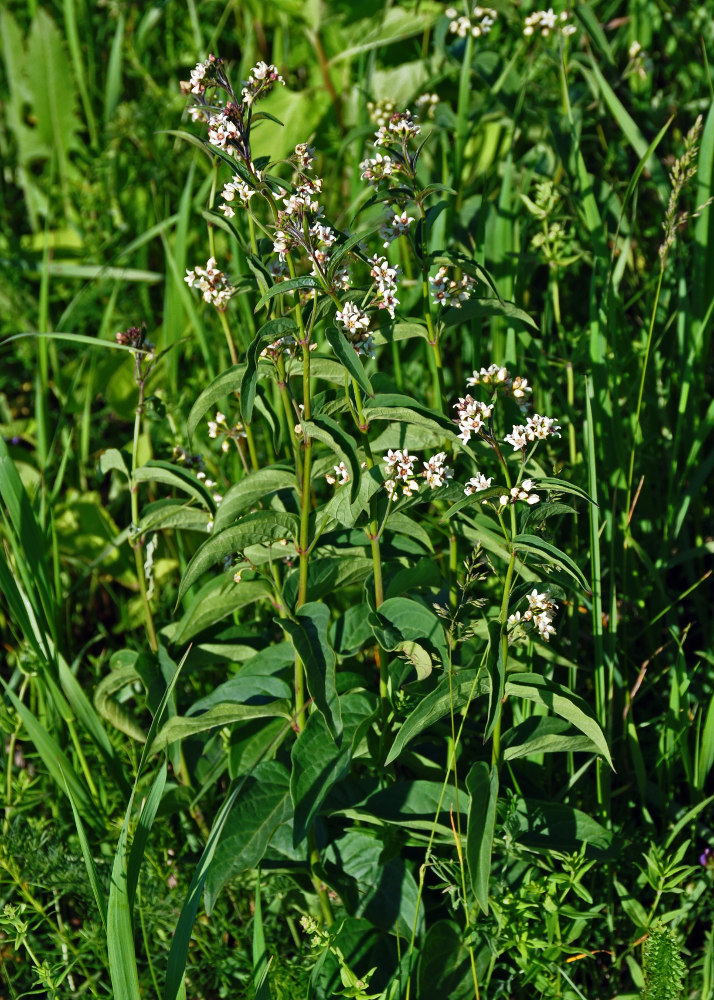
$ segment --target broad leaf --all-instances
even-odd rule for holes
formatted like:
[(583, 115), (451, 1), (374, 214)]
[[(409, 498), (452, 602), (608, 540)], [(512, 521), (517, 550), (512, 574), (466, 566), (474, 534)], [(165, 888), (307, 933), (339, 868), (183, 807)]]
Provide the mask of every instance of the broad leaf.
[(335, 677), (336, 657), (328, 639), (329, 609), (324, 603), (312, 602), (301, 606), (297, 612), (294, 620), (285, 618), (276, 620), (291, 639), (298, 655), (303, 662), (309, 692), (321, 714), (334, 741), (339, 742), (342, 732), (342, 721)]
[(483, 670), (475, 669), (467, 669), (444, 677), (433, 691), (427, 695), (408, 717), (397, 734), (385, 761), (385, 766), (398, 758), (405, 746), (431, 725), (447, 716), (452, 709), (456, 713), (477, 697), (490, 692), (490, 680)]
[(210, 914), (220, 891), (229, 880), (243, 871), (254, 868), (261, 862), (275, 828), (289, 818), (293, 809), (290, 797), (289, 775), (285, 766), (275, 761), (265, 761), (257, 765), (245, 785), (240, 796), (238, 808), (232, 811), (224, 827), (214, 855), (208, 869), (205, 890), (206, 911)]
[(506, 682), (506, 692), (509, 696), (524, 698), (546, 707), (570, 723), (587, 736), (598, 753), (612, 766), (612, 761), (605, 737), (593, 711), (586, 702), (563, 686), (543, 676), (531, 673), (523, 673), (510, 676)]
[(466, 778), (466, 787), (470, 797), (470, 805), (466, 841), (466, 854), (471, 884), (475, 899), (485, 915), (489, 913), (489, 881), (499, 786), (498, 769), (494, 766), (490, 767), (484, 762), (477, 762), (471, 768)]

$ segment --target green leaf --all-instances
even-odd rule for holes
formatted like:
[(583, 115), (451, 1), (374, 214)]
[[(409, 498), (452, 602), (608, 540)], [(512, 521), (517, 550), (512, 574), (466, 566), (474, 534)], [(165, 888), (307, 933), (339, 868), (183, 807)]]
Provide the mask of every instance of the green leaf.
[(76, 803), (73, 798), (69, 785), (65, 781), (65, 791), (70, 802), (84, 862), (105, 935), (107, 931), (106, 919), (107, 915), (107, 900), (100, 879), (90, 844)]
[(63, 36), (46, 10), (40, 7), (36, 13), (31, 26), (28, 40), (27, 65), (32, 69), (27, 74), (36, 131), (48, 150), (54, 150), (60, 175), (65, 181), (72, 168), (70, 153), (80, 147), (78, 136), (80, 123), (76, 113), (77, 95), (69, 61), (63, 43)]
[(343, 709), (345, 726), (342, 742), (337, 745), (328, 730), (324, 718), (320, 713), (314, 712), (309, 716), (304, 729), (291, 749), (292, 765), (290, 783), (291, 793), (295, 808), (295, 815), (293, 831), (293, 845), (298, 847), (307, 836), (314, 820), (331, 789), (347, 775), (352, 758), (354, 736), (359, 730), (360, 724), (372, 717), (372, 702), (365, 694), (353, 694), (343, 696)]
[(385, 761), (385, 766), (395, 760), (407, 744), (431, 725), (448, 715), (452, 709), (457, 712), (476, 697), (490, 692), (490, 680), (481, 669), (467, 669), (445, 676), (431, 693), (427, 695), (408, 717), (398, 732)]
[(350, 476), (349, 489), (351, 502), (355, 501), (358, 495), (361, 477), (361, 468), (354, 441), (334, 420), (326, 416), (320, 416), (304, 422), (305, 433), (311, 438), (320, 441), (328, 446), (347, 466)]
[(474, 991), (469, 952), (464, 942), (462, 930), (456, 922), (448, 920), (438, 920), (430, 925), (419, 954), (418, 975), (418, 997), (439, 997), (451, 1000), (470, 1000)]
[[(365, 416), (368, 422), (374, 420), (404, 423), (430, 430), (441, 439), (448, 439), (460, 444), (460, 440), (454, 429), (453, 425), (444, 417), (434, 414), (430, 416), (413, 407), (371, 405), (368, 399), (365, 403)], [(377, 402), (381, 404), (381, 398), (377, 397)]]
[[(196, 867), (177, 923), (175, 928), (167, 963), (166, 979), (163, 996), (164, 1000), (176, 1000), (183, 988), (184, 975), (193, 925), (208, 872), (230, 813), (250, 775), (246, 774), (234, 786), (215, 818), (207, 843)], [(290, 725), (286, 725), (281, 733), (275, 739), (271, 749), (276, 749), (291, 729)], [(267, 754), (271, 747), (266, 747)]]
[(245, 705), (232, 702), (215, 706), (199, 716), (175, 716), (166, 723), (156, 736), (152, 749), (155, 753), (162, 750), (171, 743), (216, 728), (221, 728), (235, 723), (258, 718), (271, 718), (280, 717), (292, 720), (292, 708), (289, 702), (276, 700), (266, 705)]
[(301, 606), (293, 620), (285, 618), (276, 620), (290, 638), (304, 666), (309, 693), (323, 717), (333, 740), (339, 744), (343, 726), (336, 684), (336, 657), (328, 638), (328, 628), (330, 617), (329, 607), (321, 603), (311, 602)]
[(489, 739), (492, 734), (499, 716), (499, 709), (503, 699), (505, 682), (505, 667), (501, 639), (501, 623), (496, 620), (489, 620), (488, 625), (489, 644), (486, 654), (486, 670), (490, 679), (489, 704), (486, 728), (484, 735), (485, 740)]
[(215, 505), (211, 493), (199, 479), (189, 470), (162, 460), (153, 460), (135, 470), (133, 479), (137, 482), (159, 482), (177, 489), (199, 501), (209, 512), (213, 512)]
[(289, 537), (297, 538), (299, 531), (299, 520), (296, 515), (268, 510), (247, 515), (237, 524), (222, 531), (208, 539), (197, 551), (189, 563), (180, 584), (178, 601), (206, 570), (220, 562), (226, 557), (242, 551), (248, 546), (260, 543), (278, 542)]
[(210, 408), (217, 402), (232, 394), (240, 391), (246, 368), (245, 363), (241, 363), (228, 369), (215, 378), (199, 395), (193, 404), (189, 413), (186, 424), (188, 438), (191, 440), (199, 423)]
[(323, 851), (324, 876), (326, 881), (336, 889), (349, 914), (364, 917), (383, 930), (393, 932), (396, 928), (399, 934), (408, 938), (415, 927), (417, 934), (423, 933), (424, 913), (416, 883), (403, 858), (387, 855), (383, 842), (365, 829), (350, 829), (340, 837), (332, 840)]
[(574, 735), (569, 723), (564, 719), (548, 716), (532, 716), (504, 733), (502, 740), (503, 760), (510, 760), (526, 757), (530, 755), (555, 752), (576, 752), (599, 753), (598, 748), (587, 735)]
[(240, 799), (240, 808), (232, 811), (224, 827), (213, 858), (208, 868), (205, 890), (206, 911), (210, 915), (220, 891), (229, 880), (242, 872), (256, 867), (262, 859), (275, 829), (292, 815), (293, 809), (290, 794), (290, 781), (287, 767), (276, 761), (265, 761), (258, 764), (244, 786)]
[(184, 503), (175, 502), (170, 497), (147, 505), (143, 510), (139, 523), (139, 529), (141, 533), (157, 530), (163, 530), (174, 529), (198, 531), (205, 535), (210, 523), (211, 517), (209, 512)]
[(269, 466), (250, 473), (227, 490), (216, 513), (214, 521), (214, 532), (219, 532), (236, 520), (237, 516), (280, 490), (289, 489), (296, 489), (296, 481), (294, 471), (281, 467)]
[(241, 411), (244, 421), (251, 422), (258, 375), (258, 363), (261, 351), (266, 342), (272, 342), (297, 330), (297, 323), (290, 317), (279, 317), (266, 323), (259, 329), (247, 350), (245, 371), (241, 382), (240, 397)]
[(518, 534), (512, 540), (512, 545), (515, 550), (538, 556), (542, 560), (562, 569), (575, 579), (585, 591), (589, 592), (587, 581), (577, 564), (565, 553), (555, 546), (536, 535), (526, 534)]
[(377, 639), (385, 650), (395, 650), (406, 640), (426, 640), (437, 653), (443, 667), (447, 669), (450, 658), (441, 621), (431, 610), (418, 601), (403, 596), (386, 599), (370, 617), (370, 624)]
[(121, 452), (115, 448), (110, 448), (102, 453), (99, 460), (99, 469), (104, 476), (109, 470), (114, 470), (126, 477), (127, 481), (130, 481), (130, 474), (123, 456)]
[(242, 581), (238, 583), (231, 579), (223, 580), (212, 580), (202, 587), (179, 622), (176, 632), (172, 634), (171, 641), (174, 645), (181, 646), (196, 635), (240, 609), (261, 600), (271, 598), (273, 593), (271, 585), (263, 580)]
[(476, 762), (471, 768), (466, 778), (466, 787), (470, 797), (470, 805), (466, 841), (466, 853), (471, 885), (476, 900), (483, 913), (487, 915), (489, 911), (489, 882), (499, 787), (498, 771), (495, 765), (489, 768), (485, 762)]
[(269, 288), (265, 294), (261, 296), (253, 311), (256, 313), (268, 302), (275, 297), (292, 291), (306, 289), (318, 289), (321, 287), (319, 282), (316, 278), (309, 275), (306, 275), (279, 282)]
[(328, 326), (325, 331), (326, 337), (336, 356), (346, 368), (350, 375), (367, 395), (372, 396), (374, 393), (359, 356), (340, 330), (332, 326)]
[(534, 330), (538, 330), (538, 326), (529, 314), (519, 308), (512, 302), (499, 300), (495, 298), (472, 298), (462, 304), (461, 308), (451, 307), (444, 310), (442, 318), (443, 323), (446, 328), (477, 318), (486, 318), (496, 316), (504, 316), (512, 321), (517, 321)]
[(521, 697), (547, 708), (569, 722), (588, 737), (598, 753), (613, 767), (610, 752), (603, 732), (592, 710), (584, 700), (571, 692), (565, 687), (545, 677), (531, 673), (523, 673), (510, 676), (506, 681), (506, 694), (512, 697)]

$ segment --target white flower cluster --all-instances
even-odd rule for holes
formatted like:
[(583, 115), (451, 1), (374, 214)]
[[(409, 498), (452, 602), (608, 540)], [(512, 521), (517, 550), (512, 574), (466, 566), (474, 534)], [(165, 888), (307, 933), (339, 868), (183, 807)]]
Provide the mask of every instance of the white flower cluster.
[(226, 110), (220, 110), (214, 114), (210, 115), (208, 123), (208, 139), (209, 143), (234, 155), (236, 151), (235, 143), (240, 142), (241, 136), (239, 126), (232, 116)]
[(340, 486), (346, 485), (350, 480), (349, 472), (344, 462), (341, 462), (337, 465), (333, 466), (334, 474), (326, 474), (325, 478), (328, 484)]
[(386, 248), (396, 239), (408, 232), (410, 226), (415, 220), (407, 214), (406, 209), (400, 213), (395, 212), (390, 217), (388, 216), (384, 223), (379, 229), (379, 235), (383, 241), (383, 246)]
[(469, 34), (476, 38), (487, 35), (491, 30), (498, 16), (496, 9), (488, 7), (475, 6), (472, 10), (471, 16), (460, 15), (454, 7), (446, 8), (445, 15), (450, 18), (449, 32), (460, 38), (464, 38)]
[(571, 35), (577, 30), (575, 25), (567, 24), (570, 15), (566, 10), (557, 15), (553, 12), (553, 7), (546, 10), (537, 11), (525, 17), (523, 32), (524, 36), (530, 36), (540, 30), (542, 37), (547, 37), (553, 31), (557, 30), (565, 36)]
[(259, 61), (252, 69), (248, 80), (244, 85), (242, 91), (243, 104), (250, 106), (257, 100), (266, 96), (274, 87), (276, 83), (286, 84), (280, 75), (276, 66), (267, 64), (263, 61)]
[(321, 192), (323, 179), (302, 177), (292, 192), (283, 191), (276, 195), (276, 199), (284, 201), (281, 211), (281, 217), (289, 216), (296, 221), (301, 219), (306, 211), (316, 215), (320, 214), (319, 202), (315, 196)]
[(474, 387), (478, 385), (491, 386), (513, 396), (516, 400), (523, 399), (533, 391), (526, 379), (519, 376), (512, 377), (506, 368), (492, 363), (488, 368), (481, 368), (479, 372), (475, 371), (467, 381), (467, 387)]
[(415, 474), (414, 467), (418, 460), (416, 456), (408, 454), (408, 449), (394, 451), (390, 450), (383, 458), (388, 478), (385, 482), (385, 488), (391, 501), (396, 501), (399, 497), (398, 488), (401, 484), (402, 496), (410, 497), (419, 490), (420, 486), (416, 476), (421, 475), (432, 489), (444, 485), (453, 475), (453, 470), (446, 465), (446, 454), (441, 451), (427, 461), (422, 463), (424, 471)]
[(331, 227), (316, 221), (309, 229), (309, 233), (312, 238), (309, 252), (313, 263), (312, 274), (318, 277), (318, 269), (321, 274), (329, 258), (328, 250), (337, 240), (337, 235)]
[(420, 118), (433, 119), (436, 107), (440, 102), (439, 96), (435, 93), (426, 92), (417, 97), (415, 102)]
[(448, 270), (446, 266), (441, 266), (434, 277), (429, 279), (432, 289), (434, 301), (444, 306), (461, 307), (461, 303), (469, 299), (476, 284), (475, 279), (469, 275), (465, 275), (458, 281), (447, 278)]
[(505, 442), (511, 445), (515, 451), (521, 450), (527, 447), (528, 443), (546, 439), (551, 436), (559, 436), (560, 426), (556, 424), (554, 418), (534, 414), (528, 417), (525, 425), (514, 425), (511, 433), (505, 436)]
[(472, 434), (478, 434), (483, 428), (485, 423), (491, 416), (494, 404), (486, 404), (474, 399), (470, 394), (459, 399), (454, 406), (457, 410), (457, 421), (459, 428), (459, 436), (465, 444), (468, 443)]
[(390, 265), (386, 258), (375, 254), (370, 260), (371, 266), (370, 275), (375, 283), (377, 294), (373, 304), (382, 309), (386, 309), (393, 320), (395, 315), (395, 307), (399, 304), (399, 300), (396, 296), (397, 288), (397, 278), (400, 273), (400, 268)]
[(224, 438), (221, 444), (221, 448), (224, 453), (229, 452), (231, 440), (237, 441), (246, 438), (246, 433), (242, 423), (238, 423), (232, 426), (228, 423), (226, 416), (221, 412), (217, 411), (214, 420), (208, 420), (208, 434), (211, 439), (217, 439), (220, 434)]
[(423, 463), (423, 475), (428, 485), (433, 489), (445, 485), (447, 481), (453, 477), (453, 470), (446, 463), (446, 452), (439, 452), (427, 461)]
[(399, 169), (399, 165), (387, 154), (383, 155), (377, 151), (375, 158), (367, 158), (360, 162), (361, 179), (366, 180), (374, 184), (378, 184), (381, 180), (393, 176), (395, 170)]
[(552, 624), (555, 612), (559, 607), (552, 599), (548, 591), (540, 593), (535, 589), (527, 595), (528, 609), (522, 613), (518, 611), (508, 617), (508, 626), (522, 628), (527, 624), (533, 625), (545, 642), (549, 641), (551, 635), (555, 634), (555, 629)]
[(471, 495), (475, 493), (484, 491), (490, 487), (494, 477), (487, 477), (480, 473), (475, 477), (472, 477), (468, 482), (464, 490), (465, 495)]
[(381, 124), (375, 135), (374, 146), (390, 146), (400, 142), (404, 145), (411, 139), (415, 137), (420, 133), (421, 129), (408, 109), (403, 112), (395, 112), (389, 119), (387, 124)]
[[(249, 200), (258, 192), (255, 188), (250, 186), (240, 175), (235, 174), (230, 181), (225, 184), (221, 194), (225, 202), (219, 206), (221, 210), (227, 218), (231, 218), (235, 216), (235, 211), (230, 203), (234, 201), (236, 193), (243, 204), (248, 204)], [(261, 180), (261, 173), (256, 170), (255, 175), (256, 180)]]
[(225, 310), (229, 300), (236, 290), (231, 284), (224, 272), (217, 268), (215, 258), (209, 258), (205, 268), (198, 267), (186, 270), (185, 280), (189, 287), (196, 287), (201, 291), (204, 301), (213, 304), (217, 310)]
[(187, 89), (191, 94), (200, 95), (205, 91), (205, 85), (203, 81), (205, 77), (207, 69), (210, 68), (214, 57), (210, 57), (205, 63), (198, 62), (190, 74), (190, 83)]
[(502, 508), (522, 500), (532, 506), (540, 501), (540, 497), (536, 494), (531, 492), (534, 488), (533, 481), (528, 479), (523, 481), (520, 485), (515, 486), (510, 489), (509, 493), (501, 495), (498, 500)]
[(370, 322), (369, 317), (366, 312), (352, 302), (348, 301), (341, 310), (335, 314), (335, 321), (343, 327), (345, 333), (358, 355), (363, 355), (369, 357), (374, 357), (374, 345), (372, 336), (368, 333)]

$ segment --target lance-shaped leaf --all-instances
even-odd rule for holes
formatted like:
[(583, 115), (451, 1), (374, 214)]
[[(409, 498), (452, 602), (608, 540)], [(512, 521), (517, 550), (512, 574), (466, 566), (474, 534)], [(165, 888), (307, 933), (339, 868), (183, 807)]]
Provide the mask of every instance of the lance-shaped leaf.
[(603, 732), (593, 712), (586, 702), (563, 686), (545, 677), (532, 673), (523, 673), (510, 676), (506, 682), (506, 693), (510, 696), (525, 698), (547, 708), (569, 722), (589, 738), (597, 752), (613, 767), (610, 752)]
[(241, 412), (244, 420), (249, 422), (252, 418), (258, 374), (258, 360), (265, 344), (292, 333), (298, 328), (292, 317), (279, 317), (264, 324), (257, 332), (246, 353), (246, 365), (241, 384)]
[(305, 727), (292, 749), (291, 795), (295, 806), (295, 819), (293, 829), (293, 842), (296, 847), (306, 838), (314, 818), (331, 790), (348, 772), (354, 747), (358, 744), (364, 731), (372, 725), (375, 700), (362, 692), (352, 692), (342, 698), (343, 736), (340, 745), (336, 745), (328, 730), (323, 716), (318, 712), (314, 712), (309, 716)]
[(279, 490), (296, 487), (295, 471), (280, 467), (265, 467), (250, 473), (227, 490), (217, 511), (214, 521), (214, 532), (220, 531), (229, 526), (242, 513)]
[(466, 778), (466, 787), (470, 797), (466, 842), (466, 853), (471, 885), (477, 902), (483, 913), (488, 914), (488, 890), (499, 787), (498, 769), (494, 766), (489, 769), (488, 765), (482, 761), (474, 764)]
[(206, 911), (210, 914), (220, 891), (227, 882), (239, 873), (256, 867), (262, 859), (275, 829), (292, 815), (293, 808), (290, 796), (289, 775), (286, 766), (276, 761), (265, 761), (258, 764), (242, 790), (238, 808), (232, 811), (223, 829), (206, 877), (205, 896)]
[(418, 601), (403, 596), (386, 599), (370, 617), (370, 625), (375, 636), (382, 647), (387, 650), (401, 649), (404, 641), (426, 641), (437, 653), (445, 669), (449, 662), (449, 653), (440, 619), (428, 608)]
[(334, 420), (326, 416), (320, 416), (304, 422), (305, 433), (311, 438), (320, 441), (329, 447), (347, 467), (350, 475), (350, 499), (353, 503), (357, 498), (359, 491), (361, 476), (361, 468), (354, 441)]
[(505, 667), (501, 639), (501, 622), (490, 620), (488, 624), (489, 645), (487, 650), (485, 666), (491, 682), (489, 694), (489, 706), (484, 739), (489, 739), (495, 727), (499, 715), (498, 708), (504, 697), (505, 679)]
[(512, 539), (513, 548), (520, 552), (536, 555), (542, 560), (562, 569), (575, 579), (585, 591), (589, 591), (589, 587), (583, 573), (571, 557), (555, 546), (536, 535), (526, 534), (519, 534)]
[(547, 489), (553, 491), (573, 495), (591, 504), (595, 504), (595, 502), (585, 490), (577, 485), (554, 477), (544, 477), (542, 478), (533, 480), (533, 490), (536, 491)]
[(398, 732), (385, 761), (385, 766), (396, 759), (407, 744), (430, 726), (448, 715), (452, 709), (456, 712), (473, 699), (490, 691), (490, 678), (481, 669), (467, 669), (443, 678), (437, 687), (421, 701), (417, 707), (408, 717)]
[(152, 460), (134, 471), (134, 480), (140, 482), (158, 482), (179, 490), (198, 500), (205, 507), (210, 511), (214, 511), (215, 505), (211, 493), (195, 475), (184, 468), (162, 460)]
[(246, 366), (244, 362), (227, 369), (215, 378), (199, 395), (192, 406), (187, 419), (187, 435), (191, 440), (199, 423), (209, 409), (218, 401), (235, 392), (240, 391)]
[(264, 705), (249, 705), (230, 702), (217, 705), (198, 716), (175, 716), (166, 723), (158, 733), (152, 745), (152, 753), (161, 750), (171, 743), (212, 729), (219, 728), (238, 722), (248, 721), (258, 718), (279, 718), (292, 719), (292, 710), (289, 701), (276, 700)]
[(281, 619), (277, 621), (291, 639), (298, 655), (304, 664), (308, 690), (321, 714), (334, 741), (339, 742), (343, 727), (336, 685), (336, 656), (328, 640), (329, 609), (324, 603), (312, 602), (304, 605), (297, 611), (295, 620)]
[(366, 374), (360, 358), (355, 350), (340, 330), (335, 327), (326, 327), (326, 338), (330, 344), (336, 356), (343, 364), (351, 376), (368, 396), (372, 396), (373, 392), (370, 381)]
[(268, 302), (275, 297), (292, 291), (305, 289), (309, 290), (321, 287), (317, 279), (309, 275), (293, 278), (282, 281), (272, 286), (259, 300), (254, 309), (256, 313)]
[(462, 304), (460, 308), (452, 307), (445, 310), (442, 317), (445, 328), (476, 318), (482, 318), (496, 316), (504, 316), (513, 321), (518, 321), (531, 328), (537, 330), (538, 326), (528, 313), (520, 309), (512, 302), (489, 298), (472, 298)]
[(208, 528), (211, 518), (210, 512), (188, 504), (175, 501), (167, 498), (148, 505), (143, 509), (139, 524), (139, 531), (145, 532), (175, 528), (186, 530), (201, 531), (204, 535)]
[(589, 737), (582, 734), (575, 734), (566, 720), (551, 716), (532, 716), (504, 733), (502, 738), (503, 760), (507, 761), (535, 754), (558, 752), (576, 752), (598, 753), (598, 748)]
[(237, 524), (224, 530), (206, 541), (197, 551), (186, 568), (179, 590), (178, 601), (206, 570), (220, 562), (225, 558), (243, 550), (250, 545), (263, 543), (278, 542), (288, 537), (298, 538), (299, 520), (296, 515), (269, 510), (247, 515)]
[(206, 586), (202, 587), (183, 616), (171, 640), (174, 645), (181, 646), (197, 634), (241, 608), (272, 596), (272, 588), (266, 580), (242, 580), (237, 583), (229, 578), (225, 580), (210, 580)]
[(455, 443), (460, 444), (460, 440), (454, 429), (445, 418), (437, 419), (433, 416), (428, 416), (414, 408), (400, 407), (386, 407), (376, 406), (365, 408), (365, 415), (368, 421), (376, 420), (410, 424), (430, 430), (440, 438), (447, 438)]

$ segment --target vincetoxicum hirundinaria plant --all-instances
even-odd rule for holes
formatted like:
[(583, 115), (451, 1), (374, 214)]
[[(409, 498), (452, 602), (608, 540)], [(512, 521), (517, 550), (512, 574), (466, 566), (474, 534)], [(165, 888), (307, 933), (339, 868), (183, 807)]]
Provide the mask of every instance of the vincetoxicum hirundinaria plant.
[[(234, 785), (213, 826), (182, 912), (170, 954), (165, 997), (174, 998), (181, 988), (190, 930), (203, 891), (208, 911), (231, 876), (259, 865), (289, 873), (302, 893), (304, 912), (329, 930), (329, 943), (313, 974), (314, 996), (331, 996), (345, 970), (384, 996), (425, 995), (441, 984), (420, 958), (444, 920), (443, 901), (429, 874), (437, 864), (455, 859), (460, 906), (454, 917), (454, 948), (465, 949), (474, 996), (494, 970), (476, 913), (488, 914), (493, 848), (517, 838), (513, 819), (503, 828), (505, 802), (523, 802), (521, 833), (549, 816), (546, 802), (535, 812), (520, 793), (515, 767), (532, 754), (560, 750), (610, 758), (605, 739), (588, 704), (554, 679), (537, 654), (556, 632), (556, 613), (572, 587), (588, 588), (578, 564), (543, 535), (549, 517), (573, 512), (559, 497), (588, 498), (580, 489), (546, 474), (552, 440), (560, 437), (556, 419), (533, 412), (531, 386), (500, 359), (453, 386), (447, 364), (479, 318), (501, 313), (515, 323), (532, 323), (526, 314), (501, 299), (491, 277), (463, 246), (431, 247), (437, 200), (452, 196), (423, 166), (432, 125), (405, 110), (382, 115), (371, 152), (359, 165), (366, 184), (362, 230), (344, 233), (324, 215), (316, 150), (301, 142), (286, 161), (253, 158), (250, 133), (273, 116), (258, 110), (262, 98), (283, 82), (276, 68), (259, 62), (237, 94), (220, 59), (211, 56), (190, 73), (191, 118), (205, 126), (208, 139), (181, 133), (208, 153), (214, 166), (207, 263), (187, 270), (186, 281), (217, 314), (233, 362), (197, 397), (186, 430), (190, 440), (207, 414), (219, 495), (195, 488), (209, 536), (194, 550), (179, 586), (182, 617), (162, 632), (162, 641), (227, 664), (226, 682), (201, 701), (185, 707), (158, 732), (155, 750), (221, 728)], [(413, 384), (406, 362), (422, 354), (432, 376), (430, 385)], [(165, 526), (196, 528), (195, 507), (189, 504)], [(194, 476), (186, 461), (176, 465), (173, 486)], [(241, 295), (250, 305), (237, 325), (232, 310)], [(253, 312), (261, 324), (247, 336), (245, 317)], [(435, 94), (416, 104), (433, 109)], [(216, 230), (229, 232), (224, 248)]]

